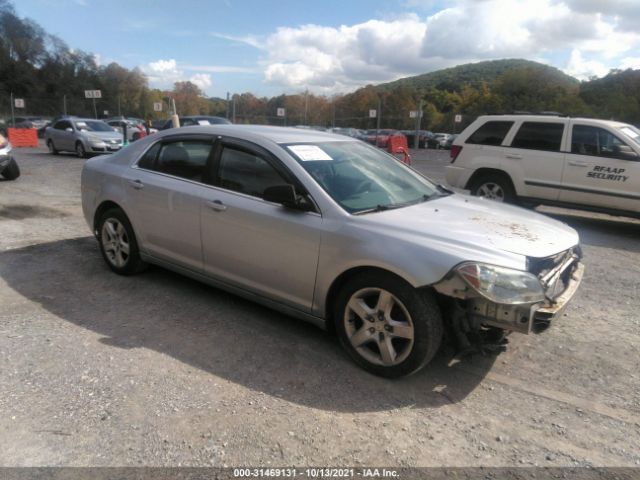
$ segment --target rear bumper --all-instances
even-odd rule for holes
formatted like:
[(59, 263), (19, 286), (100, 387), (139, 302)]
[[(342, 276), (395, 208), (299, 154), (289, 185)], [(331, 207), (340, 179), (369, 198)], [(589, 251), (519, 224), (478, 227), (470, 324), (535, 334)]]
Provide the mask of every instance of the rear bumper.
[(446, 181), (450, 186), (462, 189), (466, 187), (468, 181), (472, 173), (472, 171), (466, 168), (459, 167), (454, 165), (447, 165), (446, 170), (445, 177)]

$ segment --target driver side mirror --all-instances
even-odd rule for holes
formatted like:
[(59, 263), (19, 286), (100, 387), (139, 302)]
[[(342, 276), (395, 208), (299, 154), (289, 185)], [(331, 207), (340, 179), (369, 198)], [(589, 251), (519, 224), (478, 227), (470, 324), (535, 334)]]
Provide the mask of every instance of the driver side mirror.
[(614, 145), (612, 150), (616, 158), (624, 160), (638, 160), (638, 154), (633, 151), (629, 146), (624, 145), (622, 146), (618, 145)]
[(282, 185), (277, 185), (268, 187), (264, 190), (263, 199), (267, 201), (280, 204), (286, 207), (301, 210), (307, 210), (308, 206), (302, 197), (297, 194), (293, 185), (289, 184), (284, 184)]
[(64, 131), (69, 132), (73, 132), (73, 129), (70, 127), (68, 127), (64, 129), (66, 130)]

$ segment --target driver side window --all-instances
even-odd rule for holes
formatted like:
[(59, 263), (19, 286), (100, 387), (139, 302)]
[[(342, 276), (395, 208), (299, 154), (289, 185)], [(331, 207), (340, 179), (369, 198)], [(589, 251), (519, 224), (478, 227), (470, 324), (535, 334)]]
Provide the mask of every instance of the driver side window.
[(272, 165), (259, 155), (229, 146), (224, 146), (221, 154), (218, 172), (218, 184), (222, 188), (260, 198), (262, 198), (265, 189), (272, 186), (281, 185), (288, 183), (275, 169)]
[(637, 160), (638, 156), (630, 147), (617, 137), (608, 131), (602, 128), (584, 125), (574, 125), (572, 132), (572, 146), (571, 153), (577, 154), (619, 159), (628, 160)]

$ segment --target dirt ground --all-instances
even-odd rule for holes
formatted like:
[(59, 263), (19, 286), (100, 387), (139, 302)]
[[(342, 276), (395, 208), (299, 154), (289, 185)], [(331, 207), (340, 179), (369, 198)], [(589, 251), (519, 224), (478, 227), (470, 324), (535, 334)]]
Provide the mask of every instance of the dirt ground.
[[(23, 149), (15, 152), (23, 175), (15, 182), (0, 181), (0, 466), (266, 466), (640, 466), (640, 222), (559, 210), (544, 210), (579, 230), (583, 243), (586, 271), (582, 286), (567, 311), (547, 332), (533, 336), (512, 335), (508, 351), (496, 357), (478, 357), (452, 364), (450, 349), (444, 348), (431, 366), (411, 377), (397, 381), (384, 380), (365, 373), (350, 362), (333, 337), (317, 328), (156, 267), (136, 277), (122, 278), (109, 272), (81, 215), (79, 179), (83, 161), (68, 155), (51, 156), (42, 149)], [(415, 166), (441, 181), (447, 153), (424, 151), (414, 155)]]

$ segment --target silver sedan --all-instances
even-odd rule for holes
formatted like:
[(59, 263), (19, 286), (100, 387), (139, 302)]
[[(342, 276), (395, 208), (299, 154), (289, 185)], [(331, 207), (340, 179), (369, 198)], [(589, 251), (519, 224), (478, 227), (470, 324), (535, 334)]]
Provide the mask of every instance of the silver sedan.
[(110, 157), (91, 158), (82, 172), (82, 202), (84, 214), (108, 266), (118, 274), (131, 275), (154, 263), (335, 331), (343, 347), (354, 361), (375, 374), (396, 378), (416, 371), (433, 359), (447, 328), (460, 349), (471, 352), (502, 348), (504, 331), (539, 332), (546, 328), (575, 292), (582, 275), (578, 234), (566, 225), (525, 209), (453, 193), (435, 184), (379, 149), (343, 136), (307, 130), (254, 126), (219, 125), (167, 131), (141, 140)]

